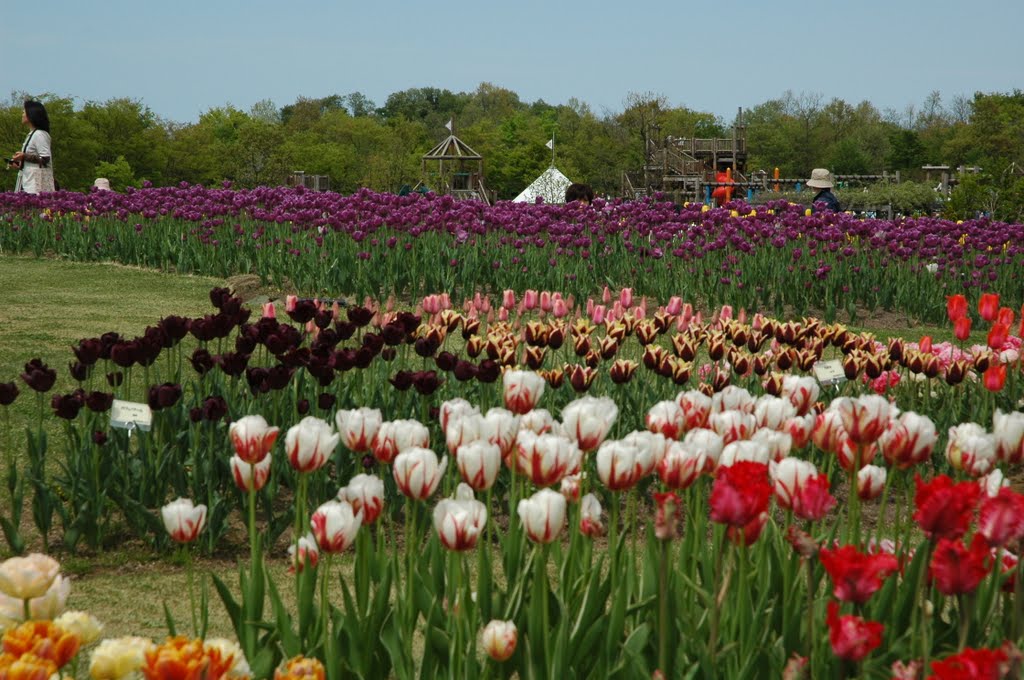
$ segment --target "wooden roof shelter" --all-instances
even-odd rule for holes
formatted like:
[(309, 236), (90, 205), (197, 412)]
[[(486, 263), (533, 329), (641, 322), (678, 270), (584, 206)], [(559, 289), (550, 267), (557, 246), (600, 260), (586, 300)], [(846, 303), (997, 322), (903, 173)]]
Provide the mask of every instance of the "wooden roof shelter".
[(492, 204), (490, 193), (483, 186), (483, 157), (456, 136), (453, 123), (449, 123), (450, 134), (432, 149), (422, 156), (422, 173), (426, 181), (428, 174), (428, 164), (437, 163), (436, 170), (430, 179), (437, 183), (438, 193), (449, 194), (460, 200), (480, 200)]

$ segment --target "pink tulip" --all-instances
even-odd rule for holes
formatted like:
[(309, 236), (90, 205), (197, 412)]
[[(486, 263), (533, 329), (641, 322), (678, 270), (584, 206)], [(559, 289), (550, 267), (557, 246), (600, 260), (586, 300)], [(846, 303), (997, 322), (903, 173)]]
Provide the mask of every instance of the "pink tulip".
[(523, 305), (526, 310), (531, 310), (536, 308), (539, 303), (539, 293), (535, 290), (529, 289), (524, 292), (523, 299)]
[(619, 303), (623, 309), (629, 309), (633, 304), (633, 292), (632, 288), (621, 288), (619, 295)]
[(285, 302), (285, 311), (290, 313), (296, 309), (298, 298), (296, 295), (286, 295)]
[(678, 315), (682, 313), (683, 303), (681, 298), (677, 296), (671, 296), (665, 307), (665, 312), (672, 315)]
[(569, 311), (566, 301), (561, 298), (553, 300), (552, 307), (552, 314), (557, 318), (563, 318), (568, 315)]
[(606, 319), (606, 307), (603, 305), (595, 305), (590, 314), (591, 322), (597, 325), (603, 324)]
[(545, 290), (540, 292), (539, 301), (539, 305), (542, 310), (546, 312), (552, 311), (553, 304), (552, 299), (551, 293)]
[(502, 307), (507, 310), (515, 309), (516, 301), (515, 291), (510, 289), (506, 289), (503, 291), (502, 302)]
[(274, 319), (276, 318), (276, 308), (274, 302), (270, 301), (264, 303), (262, 307), (262, 314), (263, 318)]

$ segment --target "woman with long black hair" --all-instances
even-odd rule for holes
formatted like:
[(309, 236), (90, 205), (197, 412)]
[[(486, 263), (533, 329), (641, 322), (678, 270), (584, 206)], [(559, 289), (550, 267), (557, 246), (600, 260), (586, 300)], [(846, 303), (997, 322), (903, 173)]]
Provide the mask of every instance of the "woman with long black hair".
[(22, 121), (30, 130), (20, 151), (12, 155), (8, 165), (19, 169), (15, 190), (35, 194), (54, 191), (55, 187), (52, 163), (52, 156), (49, 117), (43, 104), (34, 100), (25, 100)]

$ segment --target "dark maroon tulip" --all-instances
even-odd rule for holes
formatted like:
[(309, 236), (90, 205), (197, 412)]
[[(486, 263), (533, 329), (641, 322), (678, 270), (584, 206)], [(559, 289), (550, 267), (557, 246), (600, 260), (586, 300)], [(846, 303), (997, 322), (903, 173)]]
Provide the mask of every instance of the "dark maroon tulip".
[(104, 412), (110, 409), (114, 398), (114, 394), (98, 391), (91, 391), (85, 398), (85, 404), (92, 412)]
[(342, 322), (340, 321), (335, 323), (335, 329), (341, 341), (348, 340), (354, 335), (356, 328), (355, 324), (348, 322)]
[(213, 287), (209, 293), (209, 297), (212, 305), (217, 309), (221, 309), (224, 303), (231, 295), (229, 289), (222, 287)]
[(69, 372), (73, 379), (79, 382), (85, 381), (88, 378), (90, 367), (78, 361), (69, 364)]
[(444, 383), (443, 379), (439, 378), (436, 372), (432, 370), (426, 371), (418, 371), (413, 374), (413, 385), (416, 391), (422, 395), (431, 395)]
[(310, 407), (310, 403), (308, 399), (302, 399), (297, 402), (296, 407), (298, 414), (305, 415), (309, 413)]
[(210, 329), (214, 339), (220, 339), (229, 337), (237, 326), (246, 319), (238, 319), (236, 315), (223, 313), (209, 317)]
[(153, 364), (159, 356), (164, 346), (164, 336), (162, 332), (158, 334), (148, 335), (135, 339), (136, 347), (136, 361), (139, 366), (149, 366)]
[(234, 327), (247, 322), (252, 313), (251, 309), (242, 306), (242, 299), (235, 297), (231, 297), (226, 299), (219, 315), (228, 318)]
[(121, 338), (119, 334), (115, 332), (107, 332), (100, 336), (101, 349), (100, 352), (100, 358), (106, 360), (110, 359), (110, 353), (113, 346), (121, 341)]
[(123, 382), (124, 378), (124, 374), (120, 371), (109, 373), (105, 376), (108, 383), (111, 387), (116, 387), (120, 386)]
[(416, 339), (414, 345), (414, 349), (417, 355), (424, 358), (428, 358), (433, 356), (439, 347), (439, 342), (433, 337), (423, 337)]
[(25, 383), (32, 389), (38, 392), (47, 392), (52, 388), (56, 380), (56, 370), (50, 368), (38, 358), (34, 358), (25, 364), (25, 372), (20, 376)]
[(256, 349), (257, 343), (255, 339), (244, 334), (240, 333), (235, 340), (235, 350), (241, 354), (250, 354)]
[(93, 432), (92, 437), (92, 442), (98, 446), (102, 446), (106, 444), (108, 440), (107, 432), (102, 431), (98, 430)]
[(78, 361), (85, 366), (90, 366), (96, 363), (100, 356), (102, 349), (102, 344), (100, 340), (96, 338), (81, 339), (78, 345), (72, 347)]
[(215, 332), (214, 324), (212, 316), (208, 315), (204, 317), (191, 319), (189, 330), (193, 337), (202, 342), (207, 342), (212, 340), (216, 337)]
[(335, 347), (340, 343), (341, 339), (337, 332), (332, 328), (328, 328), (320, 331), (311, 346), (311, 348), (316, 347), (316, 348), (331, 349)]
[(354, 360), (354, 365), (356, 368), (365, 369), (371, 364), (375, 354), (370, 348), (364, 346), (355, 351)]
[(136, 363), (138, 352), (138, 348), (136, 342), (132, 341), (122, 341), (111, 347), (110, 358), (117, 366), (124, 368), (130, 367)]
[(478, 371), (477, 365), (468, 361), (459, 359), (453, 369), (454, 376), (457, 380), (465, 382), (476, 378)]
[(294, 368), (290, 368), (282, 364), (278, 364), (268, 369), (267, 380), (270, 389), (279, 390), (287, 387), (295, 370)]
[(189, 418), (192, 423), (200, 423), (203, 419), (203, 410), (199, 407), (192, 407), (189, 411)]
[(477, 380), (482, 383), (493, 383), (501, 376), (501, 366), (496, 362), (490, 359), (484, 359), (479, 365), (477, 375)]
[(322, 410), (330, 410), (334, 408), (336, 401), (335, 395), (325, 392), (318, 395), (318, 408)]
[(355, 351), (350, 349), (336, 351), (332, 356), (332, 364), (335, 369), (344, 372), (352, 369), (355, 364)]
[(243, 373), (248, 364), (250, 357), (248, 354), (244, 354), (233, 352), (229, 352), (218, 356), (214, 360), (222, 372), (231, 377), (238, 377)]
[(270, 353), (279, 356), (287, 352), (292, 346), (288, 339), (282, 335), (277, 333), (274, 333), (266, 338), (266, 346)]
[(385, 345), (385, 341), (381, 335), (374, 333), (366, 333), (363, 338), (362, 346), (370, 350), (375, 356)]
[(391, 347), (387, 347), (381, 350), (380, 357), (385, 361), (393, 361), (397, 356), (397, 352), (395, 348)]
[(397, 389), (401, 391), (405, 391), (412, 387), (413, 381), (413, 372), (405, 370), (400, 370), (393, 376), (388, 381)]
[(412, 334), (416, 331), (420, 324), (421, 320), (420, 316), (414, 314), (409, 312), (400, 312), (396, 318), (396, 322), (402, 325), (405, 332), (408, 335)]
[(83, 405), (82, 401), (77, 395), (73, 394), (64, 395), (54, 394), (51, 400), (51, 405), (56, 416), (63, 419), (70, 420), (76, 418)]
[(328, 328), (333, 323), (333, 316), (330, 309), (318, 311), (314, 316), (313, 320), (316, 327), (321, 330)]
[(263, 317), (254, 324), (246, 326), (243, 329), (246, 334), (252, 336), (260, 343), (265, 343), (267, 338), (271, 335), (276, 333), (281, 325), (276, 319), (272, 318)]
[(297, 323), (301, 324), (305, 324), (313, 319), (316, 314), (317, 310), (316, 304), (310, 299), (301, 299), (296, 302), (295, 306), (292, 310), (287, 312), (288, 316)]
[[(168, 348), (173, 344), (163, 327), (159, 325), (154, 326), (150, 326), (145, 329), (143, 336), (148, 342), (157, 344), (159, 349)], [(141, 338), (136, 338), (137, 342)]]
[(277, 357), (281, 363), (290, 368), (296, 368), (306, 366), (310, 360), (310, 352), (308, 348), (304, 347), (299, 347), (282, 354)]
[(203, 418), (209, 421), (214, 422), (221, 420), (228, 414), (228, 405), (225, 399), (220, 396), (209, 396), (204, 401), (202, 405), (202, 414)]
[(261, 367), (251, 367), (246, 370), (246, 378), (252, 392), (256, 394), (269, 392), (270, 388), (268, 380), (268, 369)]
[(373, 311), (361, 306), (354, 306), (347, 309), (347, 318), (357, 327), (363, 327), (369, 324), (374, 315)]
[(215, 365), (215, 361), (209, 351), (204, 348), (197, 348), (190, 358), (190, 362), (197, 373), (203, 375), (212, 369)]
[(384, 343), (389, 346), (397, 346), (403, 342), (406, 334), (403, 326), (398, 323), (393, 322), (387, 324), (382, 327), (380, 335), (383, 339)]
[(148, 404), (152, 410), (156, 411), (173, 406), (182, 397), (182, 389), (179, 384), (167, 383), (157, 386), (150, 386), (148, 393)]
[(457, 357), (453, 353), (446, 351), (439, 353), (435, 359), (435, 363), (440, 370), (447, 371), (453, 371), (458, 361)]
[(163, 330), (169, 342), (168, 347), (173, 347), (188, 334), (189, 328), (189, 319), (180, 316), (172, 315), (163, 318), (158, 322), (158, 326)]
[(7, 406), (13, 403), (19, 393), (19, 389), (13, 381), (6, 383), (0, 383), (0, 406)]
[(368, 454), (363, 456), (362, 461), (362, 465), (366, 470), (370, 470), (374, 468), (376, 464), (376, 458), (372, 455)]

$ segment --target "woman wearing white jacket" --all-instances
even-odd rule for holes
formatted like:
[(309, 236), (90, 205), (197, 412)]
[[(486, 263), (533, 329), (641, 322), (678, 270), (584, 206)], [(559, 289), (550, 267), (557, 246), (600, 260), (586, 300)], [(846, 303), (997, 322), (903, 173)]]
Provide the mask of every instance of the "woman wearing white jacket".
[(55, 191), (49, 119), (43, 104), (33, 100), (25, 100), (22, 122), (30, 128), (21, 150), (13, 155), (8, 165), (19, 169), (15, 190), (34, 194)]

